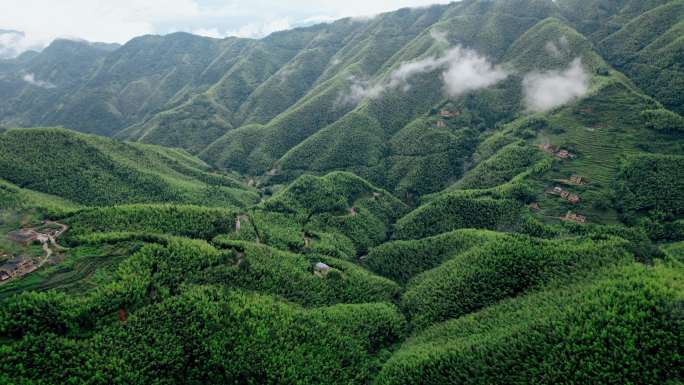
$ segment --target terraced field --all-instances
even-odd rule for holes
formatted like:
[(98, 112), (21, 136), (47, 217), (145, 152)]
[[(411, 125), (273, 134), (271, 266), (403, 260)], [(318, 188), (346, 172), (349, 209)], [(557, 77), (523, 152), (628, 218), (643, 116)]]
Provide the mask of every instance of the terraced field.
[(565, 179), (573, 175), (580, 175), (588, 181), (588, 185), (565, 188), (569, 191), (580, 195), (582, 202), (576, 205), (567, 204), (556, 197), (540, 194), (539, 199), (541, 216), (548, 219), (563, 215), (569, 210), (580, 212), (588, 217), (591, 222), (602, 223), (618, 223), (617, 212), (609, 207), (618, 171), (622, 162), (626, 157), (642, 152), (677, 152), (679, 144), (668, 135), (648, 129), (642, 117), (640, 108), (648, 108), (650, 102), (645, 96), (620, 86), (608, 85), (598, 92), (602, 99), (597, 100), (598, 96), (588, 98), (576, 106), (565, 108), (550, 116), (548, 128), (540, 131), (535, 143), (547, 143), (569, 151), (577, 157), (573, 159), (558, 160), (548, 173), (533, 179), (538, 192), (554, 186), (553, 179)]
[(9, 283), (0, 286), (0, 298), (25, 291), (44, 291), (52, 289), (73, 293), (84, 293), (108, 282), (113, 279), (116, 266), (130, 254), (131, 250), (139, 246), (135, 244), (126, 245), (90, 247), (84, 246), (72, 249), (54, 263), (45, 265), (42, 269)]

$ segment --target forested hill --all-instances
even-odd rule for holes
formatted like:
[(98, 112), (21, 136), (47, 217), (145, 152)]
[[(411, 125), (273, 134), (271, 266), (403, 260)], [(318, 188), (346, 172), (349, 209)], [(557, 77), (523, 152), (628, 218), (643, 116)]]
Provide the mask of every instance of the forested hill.
[(79, 204), (101, 206), (128, 203), (191, 203), (209, 206), (241, 207), (258, 202), (258, 194), (233, 176), (213, 173), (208, 165), (184, 151), (149, 145), (125, 143), (102, 137), (77, 133), (63, 129), (45, 128), (13, 129), (0, 133), (0, 175), (4, 180), (20, 187), (64, 198)]
[[(39, 54), (27, 54), (13, 60), (0, 62), (0, 126), (57, 126), (142, 142), (184, 148), (217, 167), (258, 176), (274, 169), (288, 180), (304, 171), (350, 170), (362, 174), (391, 191), (419, 193), (434, 192), (445, 186), (435, 182), (427, 163), (443, 171), (462, 168), (485, 130), (512, 120), (527, 110), (521, 83), (530, 72), (564, 70), (578, 57), (591, 77), (592, 93), (598, 92), (609, 79), (595, 79), (601, 73), (674, 112), (684, 113), (681, 58), (684, 4), (681, 0), (621, 1), (575, 0), (469, 0), (445, 5), (395, 11), (369, 19), (350, 19), (277, 33), (260, 40), (230, 38), (219, 40), (182, 33), (136, 38), (116, 49), (87, 43), (59, 40)], [(442, 77), (450, 64), (469, 55), (485, 60), (501, 72), (476, 84), (445, 86)], [(435, 112), (447, 106), (460, 114), (448, 128), (433, 129)], [(446, 178), (455, 181), (462, 175), (452, 170)], [(427, 67), (406, 67), (407, 63), (433, 64)], [(454, 52), (454, 47), (474, 51)]]
[(466, 0), (445, 5), (395, 11), (367, 19), (349, 19), (272, 34), (262, 40), (206, 38), (183, 33), (135, 38), (121, 47), (60, 40), (43, 50), (0, 61), (0, 384), (403, 384), (680, 385), (684, 383), (684, 68), (684, 0)]

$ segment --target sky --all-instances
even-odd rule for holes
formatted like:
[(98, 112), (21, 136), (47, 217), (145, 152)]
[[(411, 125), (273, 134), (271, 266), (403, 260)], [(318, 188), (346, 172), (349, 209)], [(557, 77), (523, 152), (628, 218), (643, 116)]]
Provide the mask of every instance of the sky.
[(40, 49), (56, 38), (84, 39), (90, 41), (114, 43), (124, 43), (134, 37), (146, 34), (165, 34), (181, 31), (218, 38), (233, 36), (259, 38), (276, 31), (349, 17), (364, 17), (405, 7), (416, 7), (439, 3), (449, 3), (449, 0), (200, 0), (0, 0), (0, 58), (15, 56), (28, 49)]

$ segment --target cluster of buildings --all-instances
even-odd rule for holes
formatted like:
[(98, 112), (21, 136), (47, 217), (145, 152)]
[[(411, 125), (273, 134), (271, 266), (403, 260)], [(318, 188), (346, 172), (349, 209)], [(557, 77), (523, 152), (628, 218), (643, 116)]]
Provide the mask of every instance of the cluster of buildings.
[(571, 193), (568, 191), (558, 186), (557, 186), (552, 189), (548, 190), (547, 191), (548, 194), (560, 196), (563, 199), (572, 204), (578, 204), (581, 200), (581, 199), (578, 194)]
[[(23, 246), (29, 246), (34, 242), (38, 242), (43, 245), (43, 249), (46, 254), (43, 262), (35, 263), (32, 257), (17, 256), (1, 265), (0, 266), (0, 282), (4, 282), (13, 278), (22, 276), (37, 270), (52, 255), (52, 251), (49, 247), (49, 243), (56, 247), (61, 247), (56, 244), (55, 239), (63, 234), (68, 228), (68, 226), (54, 222), (46, 221), (41, 226), (34, 228), (26, 228), (8, 233), (7, 238)], [(3, 254), (1, 259), (6, 259), (9, 255)]]
[(557, 149), (549, 144), (541, 144), (537, 146), (540, 149), (544, 152), (552, 155), (559, 159), (572, 159), (576, 158), (576, 155), (571, 153), (567, 150), (561, 149)]
[(12, 278), (24, 275), (35, 271), (38, 267), (31, 261), (33, 260), (19, 256), (13, 259), (8, 261), (0, 266), (0, 282), (3, 282)]

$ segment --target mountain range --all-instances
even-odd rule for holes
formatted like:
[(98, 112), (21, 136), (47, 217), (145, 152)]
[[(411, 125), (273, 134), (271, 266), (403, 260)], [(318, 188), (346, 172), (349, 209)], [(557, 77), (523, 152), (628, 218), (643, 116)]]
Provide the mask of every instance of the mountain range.
[[(122, 45), (58, 39), (44, 49), (0, 60), (0, 236), (0, 273), (11, 270), (0, 289), (0, 383), (131, 383), (464, 384), (677, 384), (682, 383), (684, 272), (684, 0), (465, 0), (444, 5), (402, 9), (368, 18), (352, 18), (275, 33), (262, 39), (211, 38), (182, 33), (137, 37)], [(41, 248), (16, 242), (27, 231), (54, 237)], [(24, 274), (13, 257), (39, 267)]]

